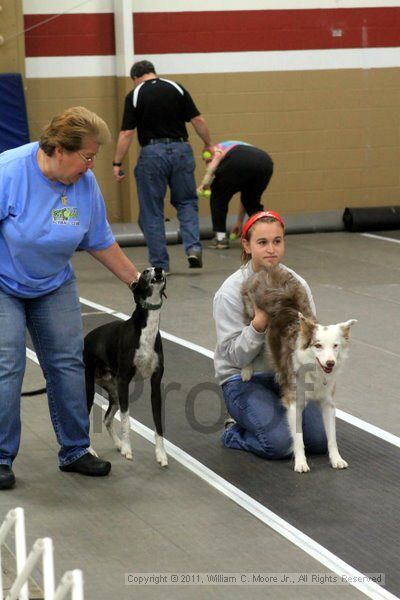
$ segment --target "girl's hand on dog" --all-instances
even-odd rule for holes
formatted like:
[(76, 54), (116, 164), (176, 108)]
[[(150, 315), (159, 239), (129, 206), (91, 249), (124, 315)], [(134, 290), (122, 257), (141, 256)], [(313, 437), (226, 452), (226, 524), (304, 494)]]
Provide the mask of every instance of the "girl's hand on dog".
[(259, 308), (255, 304), (253, 305), (254, 311), (254, 317), (251, 323), (254, 329), (258, 332), (263, 333), (267, 329), (268, 323), (269, 318), (266, 312)]

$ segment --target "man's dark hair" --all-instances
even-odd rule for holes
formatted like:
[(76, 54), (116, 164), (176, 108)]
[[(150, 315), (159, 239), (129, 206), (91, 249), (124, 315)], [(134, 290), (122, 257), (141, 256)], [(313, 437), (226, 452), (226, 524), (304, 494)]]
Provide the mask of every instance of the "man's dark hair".
[(150, 62), (146, 60), (142, 60), (134, 63), (130, 71), (130, 75), (131, 79), (138, 78), (146, 74), (152, 73), (156, 73), (154, 65)]

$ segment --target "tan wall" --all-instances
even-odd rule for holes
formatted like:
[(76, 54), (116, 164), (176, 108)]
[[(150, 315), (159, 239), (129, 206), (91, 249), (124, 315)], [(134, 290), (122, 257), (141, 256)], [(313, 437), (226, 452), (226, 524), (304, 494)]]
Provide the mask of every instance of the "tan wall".
[(25, 73), (25, 59), (24, 36), (20, 34), (23, 30), (22, 0), (1, 0), (0, 23), (0, 35), (4, 40), (0, 47), (0, 73)]
[(113, 148), (115, 141), (115, 135), (119, 125), (116, 102), (117, 85), (115, 77), (93, 77), (91, 78), (62, 78), (26, 79), (26, 91), (27, 109), (30, 128), (31, 140), (38, 139), (44, 127), (52, 117), (67, 107), (80, 105), (84, 106), (100, 115), (107, 123), (113, 135), (113, 144), (102, 148), (96, 160), (95, 174), (107, 204), (108, 216), (111, 223), (123, 220), (123, 214), (121, 202), (121, 190), (114, 182), (112, 178), (112, 170)]
[[(235, 138), (252, 143), (270, 152), (275, 164), (275, 172), (264, 198), (265, 206), (284, 212), (310, 212), (342, 209), (347, 206), (399, 204), (400, 194), (399, 166), (400, 152), (399, 127), (400, 69), (321, 71), (184, 75), (162, 75), (175, 79), (188, 89), (208, 122), (215, 142)], [(124, 168), (129, 174), (129, 181), (118, 186), (113, 182), (111, 165), (115, 141), (118, 134), (124, 97), (131, 87), (130, 78), (27, 79), (27, 101), (32, 140), (36, 137), (47, 120), (64, 107), (82, 104), (100, 114), (108, 122), (113, 134), (113, 146), (102, 149), (95, 172), (107, 203), (110, 221), (129, 221), (137, 218), (137, 201), (132, 172), (138, 152), (136, 138)], [(203, 171), (201, 156), (202, 144), (190, 125), (188, 127), (198, 166), (196, 176), (199, 182)], [(208, 201), (200, 200), (200, 215), (209, 215)], [(167, 204), (166, 216), (174, 217), (174, 210)], [(231, 205), (231, 213), (237, 206), (236, 199)]]
[[(275, 163), (275, 172), (264, 198), (265, 206), (285, 212), (309, 212), (342, 209), (347, 206), (398, 204), (400, 200), (400, 146), (399, 131), (400, 69), (373, 69), (369, 70), (347, 70), (179, 76), (179, 81), (190, 90), (207, 118), (215, 141), (237, 138), (254, 144), (270, 153)], [(198, 157), (201, 145), (194, 141)]]

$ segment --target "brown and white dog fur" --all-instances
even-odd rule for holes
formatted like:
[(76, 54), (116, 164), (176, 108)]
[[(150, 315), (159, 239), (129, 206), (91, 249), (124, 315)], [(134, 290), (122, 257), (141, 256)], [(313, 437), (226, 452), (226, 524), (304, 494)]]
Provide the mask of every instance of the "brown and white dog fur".
[[(333, 468), (342, 469), (347, 468), (348, 464), (339, 454), (336, 438), (334, 397), (337, 373), (347, 356), (349, 341), (349, 329), (357, 321), (353, 319), (324, 327), (316, 321), (304, 286), (289, 271), (279, 266), (259, 270), (242, 285), (242, 293), (244, 304), (244, 315), (247, 323), (254, 317), (254, 305), (264, 310), (269, 316), (268, 326), (266, 331), (265, 350), (274, 369), (281, 391), (281, 400), (288, 412), (288, 419), (293, 441), (293, 448), (295, 463), (294, 468), (295, 472), (306, 472), (310, 470), (306, 460), (302, 430), (302, 415), (306, 402), (311, 399), (319, 402), (327, 438), (329, 458)], [(245, 382), (251, 378), (252, 368), (251, 364), (242, 369), (242, 378)]]

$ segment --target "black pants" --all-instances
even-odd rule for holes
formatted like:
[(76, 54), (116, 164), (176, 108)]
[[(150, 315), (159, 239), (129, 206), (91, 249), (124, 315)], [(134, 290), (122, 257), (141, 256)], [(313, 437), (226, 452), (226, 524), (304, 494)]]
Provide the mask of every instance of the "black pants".
[(262, 194), (268, 185), (273, 173), (273, 162), (270, 156), (262, 150), (252, 146), (238, 145), (228, 152), (217, 168), (211, 187), (211, 196), (210, 203), (213, 231), (226, 232), (226, 220), (229, 202), (234, 194), (241, 192), (241, 201), (246, 211), (249, 216), (264, 209), (260, 201)]

